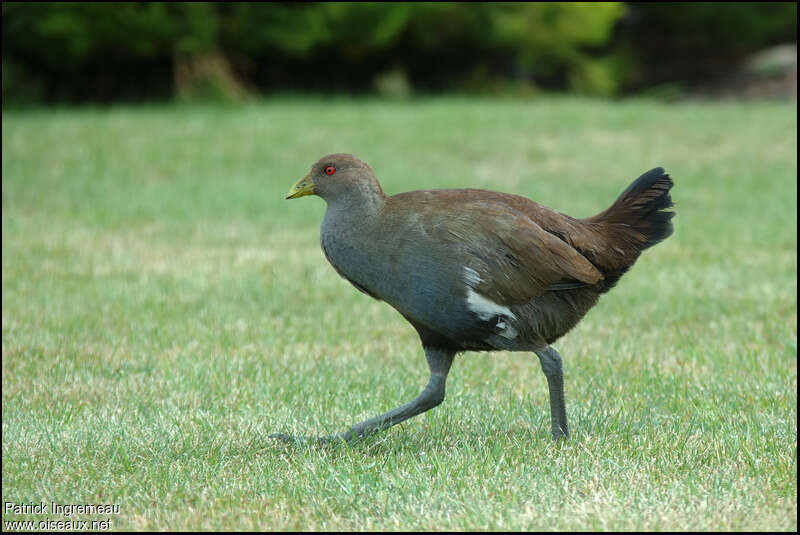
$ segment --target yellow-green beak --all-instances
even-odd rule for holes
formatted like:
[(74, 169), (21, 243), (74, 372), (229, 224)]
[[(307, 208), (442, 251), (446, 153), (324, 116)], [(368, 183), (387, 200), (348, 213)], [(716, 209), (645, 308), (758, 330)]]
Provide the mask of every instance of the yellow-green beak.
[(290, 190), (287, 195), (286, 199), (292, 199), (314, 194), (314, 186), (310, 176), (311, 172), (309, 171), (306, 175), (297, 182)]

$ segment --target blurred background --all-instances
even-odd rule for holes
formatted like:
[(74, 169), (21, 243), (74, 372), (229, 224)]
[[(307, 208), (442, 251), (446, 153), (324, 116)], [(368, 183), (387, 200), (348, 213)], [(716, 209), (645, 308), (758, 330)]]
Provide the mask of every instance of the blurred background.
[(439, 3), (358, 4), (354, 3), (85, 3), (4, 3), (2, 7), (2, 89), (3, 105), (196, 99), (238, 101), (270, 93), (302, 92), (381, 95), (393, 97), (450, 92), (497, 95), (565, 91), (590, 95), (619, 96), (640, 93), (672, 99), (692, 95), (796, 98), (796, 59), (797, 3), (523, 3), (519, 4)]

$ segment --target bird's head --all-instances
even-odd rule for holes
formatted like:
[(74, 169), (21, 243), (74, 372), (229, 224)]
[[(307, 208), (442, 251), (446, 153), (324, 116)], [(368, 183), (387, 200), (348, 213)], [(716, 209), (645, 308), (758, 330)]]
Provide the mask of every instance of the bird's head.
[(311, 170), (290, 189), (286, 199), (293, 199), (309, 195), (318, 195), (330, 203), (341, 199), (350, 201), (362, 198), (383, 198), (384, 194), (371, 168), (365, 163), (350, 154), (332, 154), (322, 158), (312, 165)]

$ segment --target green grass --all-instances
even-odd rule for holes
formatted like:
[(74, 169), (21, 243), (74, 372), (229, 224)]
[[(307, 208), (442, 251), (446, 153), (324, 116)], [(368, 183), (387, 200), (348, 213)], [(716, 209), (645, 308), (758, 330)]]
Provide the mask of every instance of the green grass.
[[(5, 112), (2, 121), (2, 501), (120, 504), (120, 515), (111, 515), (114, 529), (435, 530), (797, 530), (797, 202), (796, 104), (773, 103), (660, 103), (644, 101), (434, 99), (410, 102), (284, 99), (241, 107), (189, 106)], [(328, 265), (317, 241), (325, 204), (318, 197), (285, 202), (284, 194), (318, 157), (337, 151), (352, 152), (372, 165), (388, 194), (417, 188), (478, 187), (520, 193), (577, 218), (604, 210), (638, 174), (662, 164), (675, 179), (675, 235), (644, 254), (627, 276), (556, 346), (564, 357), (567, 405), (574, 438), (558, 446), (551, 443), (546, 383), (535, 355), (524, 353), (468, 353), (456, 358), (443, 406), (353, 446), (285, 447), (266, 439), (270, 433), (327, 434), (413, 398), (427, 381), (427, 368), (415, 332), (394, 310), (357, 292)], [(2, 519), (38, 520), (63, 516), (5, 514)]]

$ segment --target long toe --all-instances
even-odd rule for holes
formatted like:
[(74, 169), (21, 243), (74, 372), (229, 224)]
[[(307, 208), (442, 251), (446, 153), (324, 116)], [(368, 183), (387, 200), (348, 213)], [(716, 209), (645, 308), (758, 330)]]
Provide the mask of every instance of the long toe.
[(273, 439), (279, 440), (285, 443), (293, 443), (297, 442), (297, 438), (286, 434), (280, 433), (269, 434), (268, 438)]

